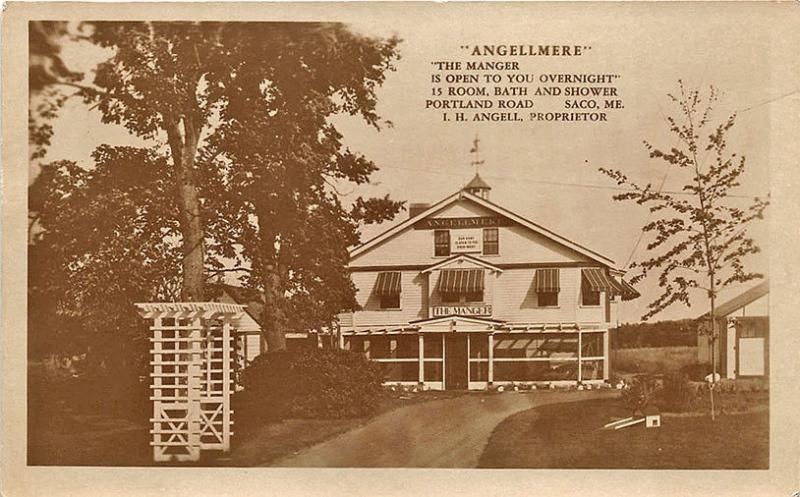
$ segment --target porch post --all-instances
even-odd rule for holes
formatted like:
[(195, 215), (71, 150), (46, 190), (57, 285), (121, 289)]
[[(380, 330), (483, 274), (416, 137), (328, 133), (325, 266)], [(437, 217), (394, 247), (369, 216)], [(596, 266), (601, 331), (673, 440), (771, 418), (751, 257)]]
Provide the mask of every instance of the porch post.
[(418, 383), (423, 385), (424, 381), (424, 339), (422, 333), (418, 332), (418, 341), (419, 349), (418, 356), (419, 360), (418, 369)]
[(230, 452), (230, 445), (231, 431), (229, 427), (232, 425), (230, 404), (231, 386), (232, 381), (230, 356), (231, 356), (231, 328), (230, 318), (225, 317), (223, 321), (222, 332), (222, 340), (221, 347), (223, 359), (222, 360), (222, 394), (223, 402), (221, 408), (223, 420), (223, 427), (227, 427), (228, 429), (223, 428), (221, 444), (224, 452)]
[(340, 350), (344, 350), (344, 336), (340, 327), (338, 330), (338, 342), (339, 348)]
[(578, 327), (578, 356), (577, 381), (579, 385), (582, 380), (582, 332), (579, 325)]
[(604, 358), (603, 363), (603, 380), (610, 380), (610, 352), (609, 354), (610, 346), (610, 330), (604, 330), (603, 339), (603, 354)]
[(493, 337), (493, 333), (489, 333), (488, 338), (488, 368), (487, 385), (490, 386), (493, 384), (493, 348), (494, 342)]

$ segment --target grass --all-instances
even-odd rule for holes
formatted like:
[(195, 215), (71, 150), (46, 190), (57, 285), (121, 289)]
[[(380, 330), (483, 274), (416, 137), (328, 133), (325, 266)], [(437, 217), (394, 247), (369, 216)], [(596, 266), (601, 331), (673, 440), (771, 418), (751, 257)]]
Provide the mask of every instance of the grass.
[(528, 410), (508, 418), (496, 427), (479, 461), (479, 467), (490, 468), (631, 469), (767, 469), (769, 465), (769, 416), (767, 411), (721, 415), (714, 422), (707, 416), (676, 417), (664, 415), (661, 428), (647, 429), (639, 425), (615, 431), (599, 429), (606, 423), (628, 415), (619, 399), (601, 399), (574, 403), (554, 404)]
[(616, 349), (611, 352), (611, 367), (615, 372), (628, 373), (643, 373), (654, 374), (680, 370), (681, 368), (698, 362), (697, 355), (697, 347), (679, 346), (677, 347), (635, 348), (627, 349)]

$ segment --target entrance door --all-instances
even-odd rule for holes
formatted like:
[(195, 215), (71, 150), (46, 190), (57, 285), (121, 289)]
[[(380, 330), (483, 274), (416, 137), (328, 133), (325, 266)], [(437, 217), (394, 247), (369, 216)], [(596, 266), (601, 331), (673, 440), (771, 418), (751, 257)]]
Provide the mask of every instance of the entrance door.
[(450, 390), (468, 389), (468, 383), (467, 334), (462, 335), (450, 335), (446, 337), (445, 344), (445, 389)]

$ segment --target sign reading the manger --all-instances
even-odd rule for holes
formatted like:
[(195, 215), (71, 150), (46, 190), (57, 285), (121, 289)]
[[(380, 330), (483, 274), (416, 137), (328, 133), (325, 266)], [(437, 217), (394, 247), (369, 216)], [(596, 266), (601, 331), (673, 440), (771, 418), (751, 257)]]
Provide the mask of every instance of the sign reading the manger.
[(455, 315), (464, 316), (491, 316), (492, 312), (492, 305), (478, 305), (474, 306), (468, 305), (459, 305), (457, 306), (436, 306), (432, 307), (432, 317), (442, 317)]

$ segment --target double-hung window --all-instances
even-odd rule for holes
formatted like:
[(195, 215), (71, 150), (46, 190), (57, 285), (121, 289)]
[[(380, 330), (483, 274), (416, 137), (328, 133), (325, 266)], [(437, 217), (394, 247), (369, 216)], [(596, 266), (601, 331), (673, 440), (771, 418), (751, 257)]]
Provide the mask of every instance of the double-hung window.
[(434, 256), (450, 256), (450, 234), (449, 230), (434, 230)]
[(554, 307), (558, 306), (558, 297), (560, 289), (560, 272), (558, 268), (548, 268), (546, 269), (537, 269), (535, 274), (534, 287), (537, 297), (537, 303), (538, 307)]
[(378, 297), (381, 309), (400, 309), (401, 281), (401, 272), (397, 271), (387, 271), (378, 273), (374, 290), (375, 295)]
[(483, 228), (483, 255), (495, 255), (499, 254), (499, 232), (498, 228)]

